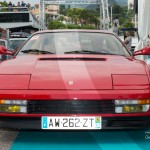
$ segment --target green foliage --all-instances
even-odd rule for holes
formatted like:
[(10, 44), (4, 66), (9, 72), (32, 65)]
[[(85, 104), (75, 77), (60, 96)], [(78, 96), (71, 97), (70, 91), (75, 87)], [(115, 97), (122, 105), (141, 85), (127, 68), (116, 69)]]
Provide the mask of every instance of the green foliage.
[(78, 25), (73, 24), (69, 24), (65, 26), (68, 28), (66, 29), (80, 29), (80, 26)]
[(86, 25), (90, 24), (94, 24), (96, 28), (98, 26), (100, 21), (99, 20), (97, 16), (97, 13), (91, 10), (80, 8), (72, 8), (68, 10), (67, 15), (67, 16), (71, 18), (72, 22), (73, 22), (77, 25), (78, 24), (82, 25), (81, 26), (86, 24)]
[(51, 20), (48, 24), (48, 29), (65, 29), (66, 27), (66, 25), (56, 20), (52, 21)]
[(72, 22), (73, 21), (76, 25), (79, 19), (81, 24), (81, 16), (83, 9), (79, 8), (72, 8), (68, 10), (67, 15), (67, 16), (71, 18)]
[(92, 25), (83, 25), (82, 24), (81, 29), (95, 29), (97, 28)]
[(124, 25), (124, 27), (134, 27), (134, 24), (129, 20), (127, 20)]
[[(61, 15), (57, 20), (57, 21), (50, 22), (48, 26), (49, 29), (62, 29), (66, 28), (71, 29), (77, 29), (81, 28), (86, 29), (98, 29), (100, 24), (100, 20), (99, 15), (96, 11), (91, 10), (82, 8), (71, 8), (64, 5), (60, 5), (60, 9), (59, 12)], [(120, 26), (125, 27), (133, 27), (134, 25), (131, 21), (134, 16), (134, 12), (131, 10), (127, 10), (129, 9), (125, 6), (121, 6), (116, 4), (113, 4), (112, 8), (113, 12), (113, 19), (118, 18)], [(66, 25), (62, 23), (60, 23), (66, 20), (66, 18), (72, 22), (73, 24)], [(67, 15), (68, 17), (68, 18), (66, 17)]]
[(120, 5), (114, 4), (112, 8), (113, 12), (113, 14), (120, 14), (123, 10), (123, 9)]
[(63, 18), (65, 17), (61, 15), (62, 16), (58, 16), (60, 17), (56, 20), (63, 22), (61, 21), (64, 21), (65, 18)]
[(92, 25), (83, 25), (81, 26), (73, 24), (70, 24), (65, 26), (69, 29), (95, 29), (97, 28)]
[[(128, 7), (126, 6), (122, 6), (115, 4), (114, 3), (112, 7), (113, 15), (113, 19), (114, 19), (118, 18), (119, 20), (119, 22), (120, 26), (124, 26), (124, 25), (127, 21), (128, 20), (132, 20), (133, 16), (134, 18), (134, 14), (133, 10), (128, 10)], [(110, 12), (110, 8), (109, 6), (109, 10)]]
[(1, 6), (3, 7), (7, 7), (8, 6), (7, 2), (0, 2)]
[(123, 17), (119, 17), (119, 21), (120, 25), (124, 24), (126, 21), (127, 20)]
[[(0, 2), (1, 6), (2, 7), (8, 7), (8, 3), (6, 2)], [(3, 8), (4, 9), (0, 9), (1, 12), (8, 12), (8, 9), (4, 8), (6, 9)]]

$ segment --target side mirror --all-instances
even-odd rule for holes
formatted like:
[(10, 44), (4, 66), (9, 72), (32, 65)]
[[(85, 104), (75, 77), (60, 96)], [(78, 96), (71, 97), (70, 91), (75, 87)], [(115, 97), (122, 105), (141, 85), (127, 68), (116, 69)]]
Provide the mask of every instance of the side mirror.
[(3, 55), (13, 55), (13, 52), (9, 50), (5, 47), (4, 46), (0, 46), (0, 54)]
[(132, 54), (135, 56), (140, 55), (150, 55), (150, 47), (144, 47), (143, 49), (136, 51)]

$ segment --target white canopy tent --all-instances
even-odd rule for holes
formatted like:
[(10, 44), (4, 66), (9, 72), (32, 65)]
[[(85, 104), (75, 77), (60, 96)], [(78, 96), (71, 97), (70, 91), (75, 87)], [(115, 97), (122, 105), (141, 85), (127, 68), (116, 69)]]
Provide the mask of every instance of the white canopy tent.
[[(140, 40), (136, 48), (135, 47), (135, 51), (141, 49), (146, 46), (146, 40), (148, 36), (148, 34), (150, 31), (150, 14), (149, 16), (150, 10), (150, 0), (138, 0), (138, 31), (140, 39)], [(144, 60), (145, 62), (150, 63), (150, 58), (142, 56), (138, 56), (138, 59)]]

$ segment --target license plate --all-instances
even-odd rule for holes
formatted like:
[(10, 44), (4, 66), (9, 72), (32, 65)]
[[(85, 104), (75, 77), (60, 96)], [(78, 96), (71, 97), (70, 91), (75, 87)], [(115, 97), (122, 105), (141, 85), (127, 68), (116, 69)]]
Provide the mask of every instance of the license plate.
[(102, 127), (102, 120), (100, 116), (96, 117), (67, 117), (69, 116), (65, 117), (55, 117), (43, 116), (41, 120), (41, 125), (42, 129), (101, 129)]

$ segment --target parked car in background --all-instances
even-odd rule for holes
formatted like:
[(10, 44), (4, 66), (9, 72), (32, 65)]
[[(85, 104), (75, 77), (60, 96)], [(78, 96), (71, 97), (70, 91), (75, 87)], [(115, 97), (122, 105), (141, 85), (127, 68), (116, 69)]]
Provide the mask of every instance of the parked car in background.
[(26, 32), (13, 32), (10, 34), (10, 38), (29, 38), (31, 34), (30, 34)]
[(9, 41), (8, 48), (11, 50), (18, 50), (20, 47), (21, 49), (21, 47), (25, 42), (27, 39), (28, 38), (13, 38), (9, 39)]
[[(6, 46), (4, 47), (8, 48), (8, 41), (4, 39), (0, 39), (0, 46)], [(2, 61), (2, 57), (4, 56), (0, 55), (0, 61)]]
[(145, 55), (150, 54), (150, 48), (147, 47), (141, 50), (137, 51), (132, 55), (126, 48), (123, 42), (113, 34), (108, 32), (96, 30), (49, 30), (45, 31), (37, 32), (30, 37), (23, 46), (22, 48), (13, 53), (9, 51), (4, 47), (0, 46), (0, 53), (4, 55), (12, 55), (13, 59), (1, 62), (0, 69), (0, 128), (17, 128), (51, 130), (91, 130), (114, 129), (134, 129), (150, 127), (150, 71), (148, 66), (143, 62), (134, 58), (137, 55)]
[(8, 47), (8, 43), (7, 40), (3, 39), (0, 39), (0, 45), (3, 46)]
[[(8, 49), (14, 52), (15, 51), (19, 49), (24, 43), (28, 38), (30, 35), (29, 33), (21, 32), (14, 32), (10, 34), (10, 38), (8, 40), (4, 39), (0, 39), (0, 45), (7, 47)], [(10, 56), (5, 56), (4, 60), (5, 59), (9, 59), (12, 57)], [(0, 57), (0, 62), (2, 58), (1, 59), (1, 54)]]

